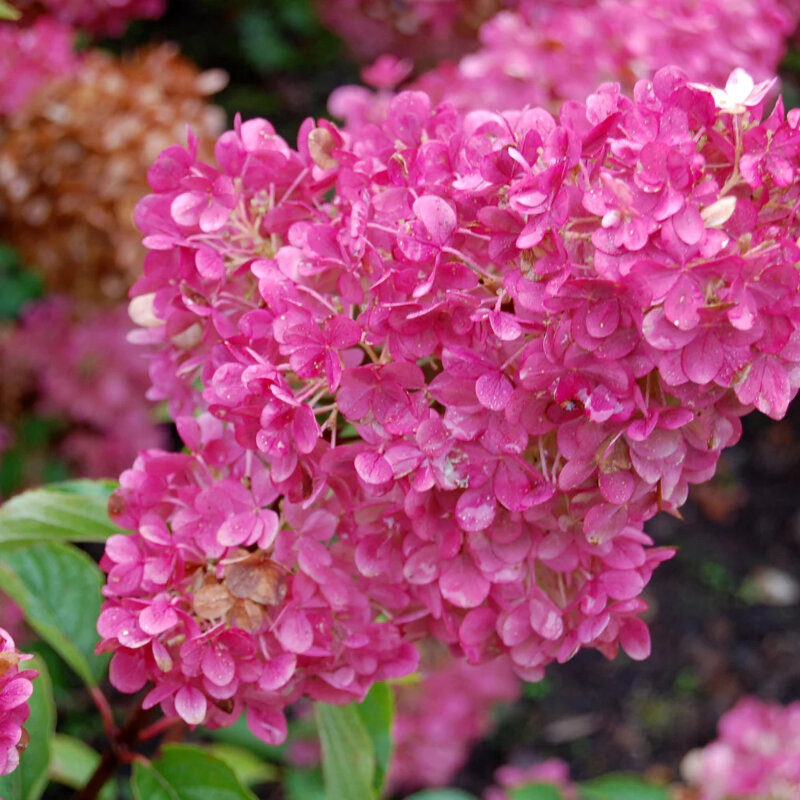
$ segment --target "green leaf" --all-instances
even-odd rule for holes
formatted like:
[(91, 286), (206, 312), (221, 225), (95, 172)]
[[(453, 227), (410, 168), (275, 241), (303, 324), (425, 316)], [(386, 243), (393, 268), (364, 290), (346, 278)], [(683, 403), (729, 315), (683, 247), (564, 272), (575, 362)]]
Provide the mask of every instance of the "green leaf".
[(93, 654), (99, 638), (95, 628), (102, 600), (101, 589), (104, 582), (103, 575), (93, 560), (74, 546), (55, 542), (40, 542), (25, 544), (17, 543), (0, 545), (0, 586), (23, 609), (27, 622), (65, 661), (88, 686), (96, 686), (105, 675), (108, 660), (107, 656), (98, 657)]
[(20, 665), (25, 669), (37, 669), (40, 675), (33, 682), (34, 691), (29, 701), (30, 715), (25, 725), (29, 738), (28, 749), (21, 755), (19, 767), (9, 775), (0, 777), (0, 796), (7, 800), (37, 800), (43, 793), (48, 781), (48, 768), (51, 751), (51, 740), (54, 734), (56, 714), (53, 698), (52, 684), (43, 661), (37, 657)]
[(551, 783), (534, 783), (508, 790), (508, 794), (509, 800), (563, 800), (563, 796), (559, 789)]
[(247, 749), (233, 745), (221, 743), (217, 743), (206, 746), (206, 750), (229, 766), (244, 785), (253, 786), (264, 783), (279, 781), (279, 770), (275, 765), (264, 761)]
[(602, 776), (579, 784), (579, 795), (582, 800), (669, 800), (669, 794), (664, 788), (653, 785), (646, 782), (638, 776), (620, 773)]
[(34, 541), (42, 539), (81, 542), (103, 542), (110, 536), (124, 531), (109, 520), (107, 509), (109, 496), (116, 486), (112, 481), (73, 480), (25, 492), (11, 499), (0, 507), (0, 542), (13, 541)]
[[(99, 753), (79, 739), (63, 734), (57, 733), (52, 740), (52, 750), (49, 768), (50, 779), (73, 789), (78, 789), (84, 786), (89, 780), (100, 762), (101, 758)], [(115, 795), (115, 788), (113, 783), (108, 783), (101, 790), (99, 796), (102, 800), (113, 800)]]
[(7, 20), (15, 20), (19, 19), (21, 15), (18, 10), (2, 0), (0, 0), (0, 19)]
[(385, 683), (378, 683), (373, 685), (363, 702), (355, 706), (358, 714), (372, 742), (376, 764), (374, 784), (376, 796), (381, 795), (393, 748), (392, 729), (394, 718), (394, 695), (390, 687)]
[(443, 788), (439, 789), (429, 789), (418, 792), (406, 798), (405, 800), (477, 800), (474, 795), (468, 793), (458, 789), (448, 788)]
[(317, 702), (317, 723), (322, 749), (322, 769), (326, 791), (329, 797), (338, 800), (369, 800), (376, 797), (375, 786), (376, 760), (372, 742), (355, 704), (344, 706), (334, 706)]
[(202, 748), (186, 745), (165, 745), (160, 758), (147, 764), (136, 762), (133, 769), (132, 787), (135, 800), (255, 800), (255, 796), (243, 786), (231, 768), (221, 760), (211, 755)]
[(302, 769), (289, 767), (284, 773), (283, 788), (288, 800), (328, 800), (320, 768), (310, 769)]

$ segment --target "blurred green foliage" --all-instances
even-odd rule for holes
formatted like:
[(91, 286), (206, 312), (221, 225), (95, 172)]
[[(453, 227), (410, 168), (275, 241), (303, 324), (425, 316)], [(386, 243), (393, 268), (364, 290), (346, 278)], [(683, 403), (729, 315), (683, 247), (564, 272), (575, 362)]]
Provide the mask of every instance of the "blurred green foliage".
[(166, 16), (158, 20), (134, 23), (122, 40), (103, 43), (116, 52), (156, 41), (178, 41), (184, 54), (206, 69), (221, 68), (230, 76), (228, 87), (215, 98), (233, 120), (234, 113), (241, 113), (244, 118), (266, 116), (290, 143), (294, 140), (299, 122), (308, 115), (320, 116), (326, 114), (325, 104), (328, 96), (337, 86), (358, 81), (358, 67), (348, 61), (342, 44), (335, 36), (323, 28), (317, 19), (314, 0), (171, 0)]

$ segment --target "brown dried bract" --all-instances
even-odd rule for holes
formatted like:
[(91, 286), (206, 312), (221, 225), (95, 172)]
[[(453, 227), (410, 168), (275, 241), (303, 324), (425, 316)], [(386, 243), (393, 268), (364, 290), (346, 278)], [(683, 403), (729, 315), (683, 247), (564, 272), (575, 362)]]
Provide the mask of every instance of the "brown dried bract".
[(96, 49), (88, 52), (74, 75), (50, 82), (0, 125), (0, 238), (18, 248), (27, 266), (40, 272), (50, 290), (68, 293), (92, 302), (120, 300), (138, 276), (145, 253), (133, 216), (134, 205), (148, 192), (147, 171), (159, 153), (171, 144), (185, 144), (187, 124), (201, 140), (201, 155), (210, 156), (212, 144), (224, 126), (224, 112), (207, 102), (206, 95), (221, 88), (218, 71), (202, 73), (172, 46), (163, 45), (120, 59)]
[(261, 605), (278, 605), (285, 597), (287, 589), (285, 576), (281, 568), (273, 561), (263, 553), (255, 553), (249, 556), (228, 565), (226, 569), (224, 581), (227, 588), (234, 597), (250, 600)]
[(252, 633), (259, 631), (263, 626), (266, 620), (266, 615), (263, 606), (257, 603), (247, 599), (242, 599), (236, 601), (229, 619), (231, 625)]
[(14, 668), (19, 664), (20, 658), (19, 654), (9, 651), (0, 652), (0, 677), (2, 677), (10, 670)]
[(225, 617), (234, 606), (235, 600), (226, 587), (211, 578), (193, 594), (192, 605), (194, 613), (200, 618), (211, 621)]

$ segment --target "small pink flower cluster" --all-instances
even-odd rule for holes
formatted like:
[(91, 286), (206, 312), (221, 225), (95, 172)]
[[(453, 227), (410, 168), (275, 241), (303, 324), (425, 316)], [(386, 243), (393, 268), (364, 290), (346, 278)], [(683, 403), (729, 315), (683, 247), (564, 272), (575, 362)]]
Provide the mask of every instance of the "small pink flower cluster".
[(306, 503), (285, 497), (278, 506), (279, 491), (258, 455), (244, 451), (228, 438), (221, 422), (207, 414), (179, 420), (179, 430), (192, 455), (144, 451), (131, 469), (122, 474), (120, 490), (111, 497), (110, 510), (117, 523), (137, 531), (136, 536), (117, 535), (109, 539), (101, 566), (108, 571), (105, 606), (98, 621), (102, 649), (116, 650), (110, 666), (110, 682), (121, 691), (138, 692), (148, 680), (156, 684), (143, 701), (145, 709), (160, 704), (166, 714), (211, 727), (230, 725), (245, 711), (251, 732), (270, 743), (280, 743), (286, 736), (284, 706), (304, 696), (339, 704), (362, 699), (373, 683), (413, 672), (418, 660), (414, 645), (403, 641), (396, 625), (375, 620), (375, 610), (354, 574), (352, 549), (346, 542), (331, 543), (344, 510), (333, 503)]
[(472, 746), (490, 733), (492, 726), (492, 712), (498, 703), (516, 701), (521, 694), (521, 684), (515, 675), (507, 658), (499, 658), (481, 665), (470, 665), (462, 659), (447, 657), (445, 661), (421, 672), (419, 681), (399, 684), (394, 687), (396, 713), (393, 731), (394, 750), (389, 772), (389, 787), (408, 789), (448, 785), (466, 762)]
[(681, 766), (687, 781), (697, 792), (697, 800), (723, 800), (732, 796), (744, 800), (759, 800), (767, 797), (771, 800), (796, 800), (800, 795), (800, 701), (785, 707), (766, 703), (754, 698), (745, 698), (721, 718), (718, 727), (719, 738), (702, 749), (690, 752)]
[[(638, 79), (651, 77), (659, 68), (676, 64), (698, 81), (723, 83), (732, 69), (741, 66), (758, 80), (774, 76), (786, 50), (785, 42), (798, 23), (800, 9), (795, 2), (776, 0), (700, 0), (690, 3), (679, 0), (606, 0), (602, 2), (547, 0), (521, 0), (514, 10), (501, 11), (480, 28), (480, 48), (462, 58), (458, 64), (442, 63), (406, 87), (427, 92), (435, 103), (446, 100), (461, 109), (512, 109), (528, 104), (557, 109), (564, 100), (581, 101), (603, 81), (618, 81), (629, 91)], [(346, 118), (350, 127), (383, 118), (388, 94), (373, 94), (362, 87), (347, 86), (334, 91), (330, 103), (332, 114)]]
[(494, 774), (498, 785), (491, 787), (485, 792), (484, 800), (508, 800), (507, 790), (523, 787), (530, 784), (543, 783), (554, 785), (559, 789), (564, 800), (578, 800), (577, 790), (570, 780), (568, 764), (560, 759), (553, 758), (524, 768), (508, 765), (502, 767)]
[[(357, 697), (374, 677), (414, 666), (398, 642), (432, 635), (478, 663), (507, 652), (518, 675), (532, 681), (585, 646), (645, 659), (651, 649), (641, 592), (670, 549), (652, 547), (642, 524), (660, 510), (677, 511), (692, 484), (710, 479), (722, 449), (738, 440), (741, 415), (754, 408), (780, 418), (800, 385), (800, 279), (798, 273), (800, 113), (777, 108), (762, 121), (763, 99), (769, 88), (737, 70), (724, 91), (691, 83), (673, 68), (637, 84), (632, 101), (606, 83), (583, 104), (566, 103), (558, 120), (542, 109), (464, 114), (417, 91), (394, 97), (383, 124), (349, 135), (325, 120), (304, 122), (294, 150), (263, 119), (239, 123), (216, 142), (217, 167), (197, 161), (195, 144), (166, 149), (149, 174), (154, 193), (139, 203), (136, 216), (150, 251), (130, 309), (154, 351), (152, 397), (169, 399), (190, 455), (146, 454), (123, 480), (120, 522), (137, 533), (109, 544), (107, 607), (100, 622), (105, 647), (115, 651), (114, 683), (127, 689), (155, 682), (150, 698), (194, 722), (220, 717), (219, 698), (237, 713), (244, 687), (257, 687), (256, 707), (299, 695)], [(224, 652), (225, 670), (214, 673), (218, 652)]]
[(19, 325), (1, 340), (0, 361), (4, 376), (11, 377), (26, 404), (34, 397), (37, 414), (63, 419), (71, 428), (59, 445), (59, 452), (73, 467), (77, 475), (88, 477), (111, 477), (129, 465), (139, 449), (164, 444), (164, 437), (154, 425), (151, 405), (144, 398), (148, 385), (146, 360), (125, 340), (130, 324), (123, 309), (95, 311), (82, 317), (76, 315), (72, 302), (64, 298), (52, 298), (29, 305)]
[(22, 654), (16, 649), (14, 641), (4, 629), (0, 627), (0, 775), (6, 775), (15, 769), (19, 762), (20, 750), (24, 749), (26, 738), (23, 726), (29, 715), (28, 701), (33, 691), (32, 680), (39, 674), (33, 670), (19, 670), (19, 663), (32, 657)]
[(15, 0), (14, 5), (23, 12), (33, 9), (34, 13), (42, 9), (51, 17), (59, 22), (98, 36), (121, 36), (130, 22), (136, 19), (156, 19), (165, 13), (167, 0)]
[(11, 23), (0, 23), (0, 115), (10, 114), (20, 108), (36, 90), (49, 80), (68, 75), (75, 71), (78, 61), (73, 49), (74, 31), (50, 18), (39, 18), (29, 27), (23, 28)]

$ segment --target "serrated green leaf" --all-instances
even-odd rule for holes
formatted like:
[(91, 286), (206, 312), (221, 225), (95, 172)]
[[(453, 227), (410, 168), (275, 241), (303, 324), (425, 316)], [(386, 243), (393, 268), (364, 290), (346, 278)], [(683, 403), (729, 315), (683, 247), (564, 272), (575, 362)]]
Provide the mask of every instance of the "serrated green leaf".
[(106, 673), (108, 657), (93, 654), (99, 638), (95, 628), (102, 600), (101, 591), (104, 581), (102, 573), (92, 559), (74, 546), (57, 542), (37, 542), (32, 544), (14, 543), (0, 545), (0, 586), (23, 609), (27, 622), (64, 660), (88, 686), (96, 686)]
[[(70, 788), (78, 789), (86, 785), (99, 764), (101, 757), (99, 753), (79, 739), (64, 734), (56, 733), (52, 740), (51, 756), (49, 768), (50, 779)], [(114, 800), (115, 786), (111, 783), (107, 783), (99, 793), (100, 800)]]
[(355, 705), (339, 706), (317, 703), (317, 723), (322, 749), (322, 769), (327, 796), (339, 800), (369, 800), (376, 797), (375, 785), (376, 759), (371, 739)]
[(468, 793), (458, 789), (448, 788), (442, 788), (438, 789), (429, 789), (418, 792), (404, 799), (406, 800), (477, 800), (474, 795)]
[(531, 783), (524, 786), (509, 789), (507, 792), (509, 800), (563, 800), (563, 796), (559, 789), (551, 783)]
[(115, 483), (108, 481), (74, 480), (50, 485), (25, 492), (12, 498), (0, 507), (0, 542), (48, 540), (83, 542), (104, 542), (110, 535), (125, 532), (109, 520), (107, 509), (109, 496), (116, 487)]
[(602, 776), (579, 784), (578, 789), (581, 800), (669, 800), (669, 794), (664, 788), (648, 783), (638, 776), (620, 773)]
[(374, 786), (376, 795), (380, 796), (383, 788), (393, 749), (392, 728), (394, 720), (394, 695), (390, 687), (384, 683), (375, 683), (362, 703), (357, 705), (356, 709), (372, 742), (376, 763)]
[(56, 716), (52, 685), (46, 667), (41, 659), (35, 658), (21, 665), (25, 669), (35, 669), (40, 673), (33, 683), (33, 693), (29, 701), (30, 715), (25, 724), (25, 729), (30, 737), (26, 751), (21, 755), (19, 767), (9, 775), (0, 777), (0, 796), (7, 800), (37, 800), (43, 793), (48, 781), (48, 768), (51, 752), (51, 741), (54, 733)]
[(229, 766), (244, 785), (253, 786), (264, 783), (278, 781), (280, 773), (278, 769), (274, 764), (264, 761), (248, 749), (224, 743), (215, 743), (205, 747), (206, 750)]
[(165, 745), (160, 758), (147, 764), (137, 762), (133, 767), (132, 787), (135, 800), (255, 800), (255, 795), (245, 788), (228, 765), (202, 748), (188, 745)]

